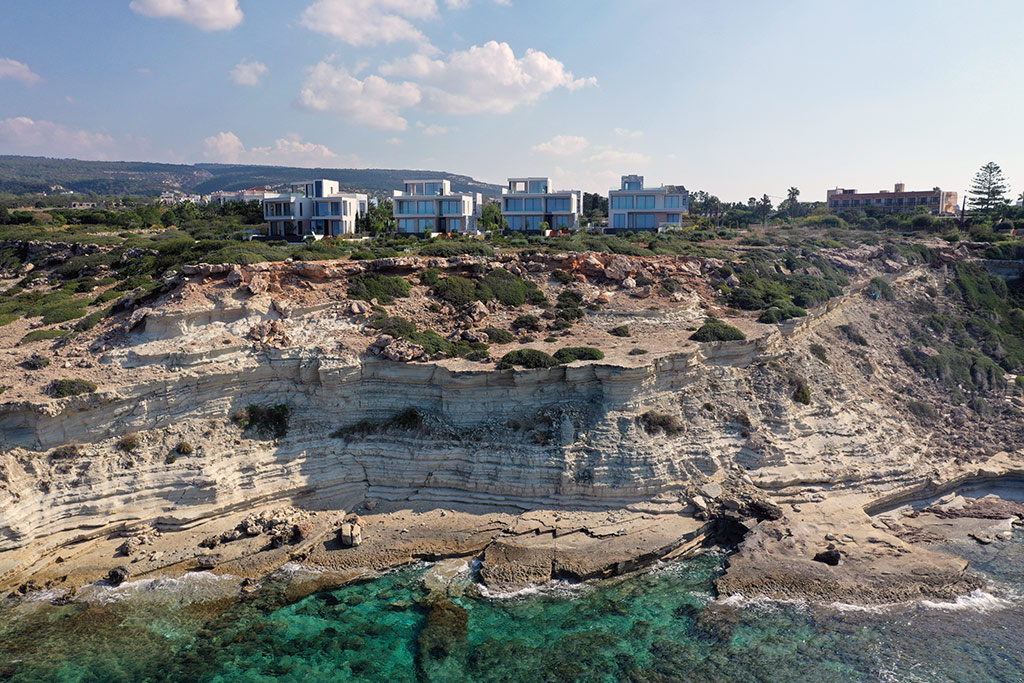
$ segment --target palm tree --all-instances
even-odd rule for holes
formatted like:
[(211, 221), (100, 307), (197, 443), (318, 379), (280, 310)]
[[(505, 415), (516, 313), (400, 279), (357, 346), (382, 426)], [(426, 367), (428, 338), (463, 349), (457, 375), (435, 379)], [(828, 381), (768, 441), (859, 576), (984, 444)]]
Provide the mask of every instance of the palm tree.
[(787, 198), (790, 203), (796, 203), (800, 194), (800, 190), (794, 186), (788, 189), (787, 194)]
[(1017, 199), (1020, 204), (1024, 206), (1024, 192), (1021, 192)]

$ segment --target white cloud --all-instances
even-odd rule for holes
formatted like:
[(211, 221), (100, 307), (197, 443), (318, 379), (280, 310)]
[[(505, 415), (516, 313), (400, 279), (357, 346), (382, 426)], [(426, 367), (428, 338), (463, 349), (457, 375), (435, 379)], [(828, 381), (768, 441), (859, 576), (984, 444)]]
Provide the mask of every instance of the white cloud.
[(33, 72), (29, 66), (25, 64), (10, 58), (0, 58), (0, 79), (11, 79), (20, 81), (24, 84), (30, 86), (39, 83), (42, 79), (39, 75)]
[(540, 51), (528, 49), (522, 57), (517, 58), (509, 44), (491, 41), (481, 46), (473, 46), (464, 51), (454, 51), (445, 58), (436, 59), (420, 54), (383, 65), (380, 70), (383, 75), (402, 76), (420, 81), (424, 104), (431, 110), (454, 114), (495, 113), (501, 114), (508, 113), (521, 106), (535, 102), (545, 94), (561, 86), (571, 91), (597, 83), (596, 78), (577, 78), (559, 61)]
[(250, 61), (243, 59), (231, 70), (230, 75), (231, 78), (236, 84), (254, 86), (259, 85), (262, 77), (269, 69), (266, 65), (258, 61)]
[(72, 128), (62, 124), (25, 117), (15, 117), (0, 120), (0, 144), (7, 153), (27, 153), (61, 157), (73, 156), (104, 160), (109, 159), (117, 146), (115, 139), (109, 135)]
[(447, 134), (450, 130), (449, 128), (438, 124), (425, 124), (422, 122), (417, 122), (417, 127), (427, 136), (434, 136)]
[(269, 164), (287, 166), (321, 166), (325, 164), (353, 164), (359, 162), (356, 155), (342, 156), (330, 150), (327, 146), (302, 140), (301, 136), (293, 133), (276, 140), (272, 145), (247, 149), (241, 139), (231, 131), (204, 138), (202, 145), (204, 157), (210, 160), (226, 163), (240, 163)]
[(566, 156), (577, 155), (581, 153), (587, 148), (589, 143), (585, 137), (577, 136), (557, 135), (550, 140), (539, 144), (532, 147), (532, 151), (560, 156)]
[(605, 149), (585, 159), (589, 163), (598, 165), (619, 167), (628, 166), (637, 166), (649, 163), (651, 159), (647, 155), (637, 152), (632, 152), (610, 149)]
[(432, 19), (438, 16), (437, 0), (317, 0), (302, 13), (301, 24), (308, 29), (334, 37), (353, 46), (367, 46), (404, 41), (408, 41), (420, 44), (423, 51), (436, 52), (425, 35), (413, 25), (412, 20)]
[(402, 142), (401, 138), (397, 137), (392, 137), (385, 140), (386, 144), (391, 145), (400, 145)]
[(618, 136), (632, 138), (641, 137), (644, 135), (643, 131), (638, 131), (625, 128), (615, 128), (614, 131)]
[(129, 6), (135, 12), (150, 17), (175, 19), (192, 24), (205, 31), (211, 31), (232, 29), (242, 22), (244, 16), (238, 4), (238, 0), (132, 0)]
[(360, 124), (384, 130), (406, 130), (408, 121), (399, 114), (401, 109), (418, 104), (421, 99), (420, 89), (414, 84), (406, 82), (401, 83), (391, 82), (379, 76), (371, 75), (362, 80), (355, 77), (343, 66), (335, 66), (326, 60), (313, 67), (300, 92), (300, 104), (308, 109), (320, 112), (337, 114), (350, 123)]

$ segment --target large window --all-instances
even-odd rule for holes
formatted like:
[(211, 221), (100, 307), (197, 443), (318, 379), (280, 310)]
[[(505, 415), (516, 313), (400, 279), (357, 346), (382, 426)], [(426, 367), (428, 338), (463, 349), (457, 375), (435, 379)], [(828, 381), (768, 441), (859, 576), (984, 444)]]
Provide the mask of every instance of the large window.
[(457, 218), (455, 219), (447, 219), (447, 232), (460, 232), (462, 225), (462, 220)]
[(642, 183), (637, 181), (631, 182), (624, 182), (622, 189), (627, 190), (642, 190)]
[(651, 209), (655, 208), (655, 197), (651, 195), (641, 195), (636, 197), (636, 209)]
[(626, 214), (613, 214), (613, 228), (624, 229), (626, 226)]
[(507, 216), (508, 228), (511, 230), (517, 230), (521, 231), (523, 228), (523, 216)]
[(404, 233), (414, 233), (417, 231), (415, 219), (398, 219), (398, 226), (399, 232)]
[(442, 201), (442, 213), (445, 215), (462, 215), (462, 201), (449, 201)]
[(540, 198), (528, 198), (524, 200), (524, 211), (535, 211), (539, 212), (543, 211), (543, 200)]
[(633, 227), (639, 229), (651, 229), (655, 227), (655, 214), (634, 214), (634, 223)]
[(418, 219), (418, 227), (420, 232), (426, 232), (434, 230), (435, 223), (433, 219)]
[(529, 194), (543, 194), (547, 192), (547, 183), (543, 181), (529, 181)]
[(551, 198), (547, 200), (547, 212), (561, 212), (570, 210), (570, 202), (569, 198)]
[(557, 215), (553, 217), (553, 227), (560, 229), (567, 229), (572, 226), (571, 222), (571, 216), (565, 215)]
[(611, 209), (632, 209), (634, 206), (634, 196), (613, 196), (611, 199)]
[(664, 202), (664, 208), (680, 208), (680, 197), (677, 195), (666, 195)]
[(523, 199), (506, 199), (506, 211), (523, 211)]
[(541, 229), (540, 224), (542, 221), (542, 216), (537, 216), (531, 215), (524, 217), (526, 230), (530, 230), (537, 231)]
[(424, 194), (429, 196), (438, 195), (441, 193), (442, 183), (424, 183)]
[(671, 224), (678, 225), (680, 222), (680, 214), (671, 213), (667, 215), (667, 222)]

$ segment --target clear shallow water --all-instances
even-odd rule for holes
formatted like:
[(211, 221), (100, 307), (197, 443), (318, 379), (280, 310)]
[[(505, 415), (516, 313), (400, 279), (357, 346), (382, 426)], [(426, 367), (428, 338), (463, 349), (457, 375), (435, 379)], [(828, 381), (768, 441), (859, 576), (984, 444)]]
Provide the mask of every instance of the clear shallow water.
[(954, 549), (993, 579), (995, 588), (949, 604), (909, 604), (870, 610), (756, 600), (714, 600), (712, 581), (722, 569), (724, 556), (712, 554), (596, 585), (527, 592), (504, 600), (466, 596), (426, 604), (420, 567), (289, 602), (284, 598), (287, 576), (251, 596), (238, 597), (231, 583), (205, 574), (183, 581), (139, 582), (115, 591), (94, 588), (90, 604), (54, 605), (44, 599), (0, 605), (0, 681), (390, 681), (724, 681), (860, 681), (1024, 681), (1024, 600), (1017, 592), (1024, 584), (1024, 533), (1011, 542), (989, 546), (967, 545)]

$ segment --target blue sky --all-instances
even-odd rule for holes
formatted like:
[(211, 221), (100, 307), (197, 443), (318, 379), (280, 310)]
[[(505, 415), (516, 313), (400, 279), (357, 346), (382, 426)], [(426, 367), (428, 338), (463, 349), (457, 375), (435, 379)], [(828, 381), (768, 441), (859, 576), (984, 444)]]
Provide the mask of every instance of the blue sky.
[(819, 199), (835, 185), (873, 191), (901, 181), (911, 188), (965, 189), (977, 168), (990, 159), (1002, 165), (1016, 196), (1024, 189), (1024, 136), (1019, 131), (1024, 102), (1020, 2), (1002, 1), (729, 2), (537, 0), (37, 0), (7, 4), (0, 53), (0, 153), (103, 159), (429, 169), (463, 173), (501, 184), (507, 176), (547, 175), (556, 187), (605, 192), (623, 173), (644, 173), (649, 185), (680, 184), (736, 201), (764, 193), (780, 198), (794, 184), (804, 200)]

